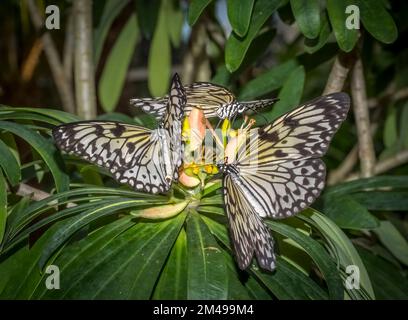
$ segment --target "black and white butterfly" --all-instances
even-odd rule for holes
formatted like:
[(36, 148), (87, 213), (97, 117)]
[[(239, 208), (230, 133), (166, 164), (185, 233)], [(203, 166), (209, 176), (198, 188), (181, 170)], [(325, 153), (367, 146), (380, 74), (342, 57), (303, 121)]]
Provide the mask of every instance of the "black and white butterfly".
[(317, 98), (281, 116), (272, 123), (260, 128), (254, 128), (247, 132), (245, 138), (246, 143), (238, 148), (236, 156), (228, 158), (222, 163), (218, 165), (220, 170), (224, 173), (223, 181), (224, 201), (229, 223), (232, 241), (238, 264), (241, 269), (247, 268), (255, 255), (261, 268), (274, 271), (276, 260), (273, 240), (261, 217), (270, 217), (276, 219), (291, 217), (313, 203), (324, 187), (326, 170), (324, 163), (320, 158), (324, 155), (334, 134), (345, 119), (349, 108), (350, 102), (349, 96), (344, 93), (334, 93)]
[[(233, 94), (227, 89), (219, 85), (203, 82), (198, 82), (184, 87), (186, 93), (187, 101), (185, 109), (186, 116), (189, 114), (193, 107), (202, 109), (206, 118), (210, 118), (217, 117), (221, 119), (230, 118), (243, 113), (249, 110), (256, 110), (273, 104), (278, 99), (267, 99), (242, 102), (238, 102)], [(130, 100), (130, 104), (138, 108), (140, 108), (145, 112), (154, 116), (155, 118), (160, 120), (164, 115), (166, 107), (167, 96), (160, 98), (136, 98)]]
[(53, 136), (58, 147), (62, 150), (70, 154), (76, 155), (90, 162), (108, 169), (118, 182), (128, 184), (137, 190), (154, 193), (162, 193), (168, 191), (172, 182), (178, 178), (178, 168), (181, 164), (183, 148), (181, 135), (186, 99), (184, 89), (177, 74), (173, 78), (170, 93), (166, 101), (166, 106), (164, 115), (158, 129), (152, 130), (142, 127), (128, 124), (109, 121), (84, 121), (60, 125), (53, 129)]

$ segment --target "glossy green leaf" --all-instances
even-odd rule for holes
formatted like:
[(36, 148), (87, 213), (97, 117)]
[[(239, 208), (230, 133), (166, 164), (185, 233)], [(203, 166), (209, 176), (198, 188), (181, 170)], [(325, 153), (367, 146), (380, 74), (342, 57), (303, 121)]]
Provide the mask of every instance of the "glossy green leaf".
[(341, 228), (358, 230), (363, 229), (373, 229), (379, 227), (379, 221), (361, 204), (352, 197), (348, 195), (329, 197), (325, 198), (324, 213), (332, 220)]
[(396, 108), (392, 108), (390, 112), (388, 114), (385, 121), (385, 125), (383, 133), (383, 139), (385, 147), (389, 148), (393, 146), (397, 141), (398, 136), (397, 123), (397, 113), (395, 109)]
[(54, 178), (55, 183), (57, 191), (61, 192), (69, 189), (69, 179), (66, 173), (63, 171), (64, 169), (63, 163), (59, 153), (54, 145), (36, 132), (22, 125), (15, 123), (3, 121), (0, 121), (0, 129), (8, 131), (20, 137), (28, 142), (38, 153), (43, 159), (49, 168)]
[(102, 229), (94, 234), (86, 241), (82, 241), (66, 248), (54, 263), (60, 266), (64, 279), (61, 279), (61, 287), (64, 286), (64, 290), (46, 290), (39, 293), (42, 298), (77, 299), (146, 299), (150, 298), (159, 275), (183, 224), (185, 217), (184, 213), (174, 218), (160, 222), (142, 221), (135, 221), (129, 222), (128, 218), (121, 219), (115, 223), (115, 230), (111, 228), (106, 230)]
[[(343, 285), (339, 275), (337, 267), (335, 263), (320, 244), (311, 238), (291, 227), (274, 221), (268, 220), (267, 225), (274, 231), (294, 241), (304, 249), (304, 251), (308, 253), (321, 271), (324, 278), (328, 286), (329, 294), (331, 299), (342, 299), (343, 291)], [(322, 293), (311, 291), (310, 294), (313, 294), (312, 298), (318, 298)], [(310, 283), (308, 284), (304, 286), (309, 287)]]
[[(49, 236), (52, 231), (52, 228), (47, 232), (36, 242), (32, 248), (29, 248), (28, 244), (24, 246), (6, 259), (0, 263), (0, 274), (8, 276), (4, 277), (0, 277), (0, 299), (30, 299), (35, 289), (41, 282), (42, 276), (39, 268), (38, 267), (38, 261), (44, 245), (49, 240)], [(45, 287), (44, 282), (43, 285)]]
[(164, 268), (160, 275), (158, 282), (153, 295), (153, 299), (170, 300), (182, 300), (187, 298), (187, 275), (185, 271), (187, 268), (187, 240), (185, 231), (182, 229), (179, 234)]
[(295, 60), (290, 60), (286, 62), (278, 65), (263, 73), (254, 79), (248, 82), (242, 89), (239, 95), (239, 100), (249, 100), (253, 99), (258, 98), (271, 92), (281, 87), (285, 82), (289, 74), (295, 70), (298, 65)]
[(160, 10), (160, 6), (161, 0), (148, 0), (150, 1), (142, 0), (136, 0), (136, 5), (137, 21), (138, 19), (140, 29), (143, 34), (147, 39), (151, 39), (155, 29), (157, 21), (158, 14)]
[(305, 71), (302, 65), (292, 71), (284, 83), (282, 88), (278, 96), (279, 101), (275, 103), (271, 111), (263, 114), (270, 120), (276, 119), (278, 117), (298, 106), (301, 100), (302, 95), (304, 86), (305, 78)]
[(119, 199), (111, 203), (85, 211), (80, 214), (59, 223), (60, 226), (56, 233), (52, 235), (52, 240), (45, 246), (40, 262), (40, 267), (44, 268), (45, 264), (49, 261), (52, 255), (62, 246), (63, 246), (72, 235), (91, 222), (104, 216), (111, 215), (120, 210), (134, 207), (146, 204), (146, 200), (134, 199)]
[(295, 18), (300, 30), (304, 35), (306, 37), (311, 39), (315, 38), (319, 35), (320, 27), (320, 5), (318, 0), (290, 0), (291, 7)]
[(376, 297), (381, 300), (388, 299), (394, 300), (397, 299), (406, 300), (408, 295), (408, 279), (403, 275), (403, 271), (398, 269), (386, 260), (372, 254), (364, 249), (360, 248), (359, 253), (363, 260), (373, 285)]
[(109, 54), (102, 73), (98, 88), (98, 94), (101, 105), (105, 112), (110, 112), (114, 110), (118, 102), (125, 83), (127, 73), (133, 54), (139, 35), (136, 14), (132, 14), (121, 31)]
[(177, 48), (180, 46), (182, 28), (184, 21), (184, 17), (181, 8), (176, 5), (176, 1), (165, 1), (167, 8), (166, 21), (169, 35), (172, 45)]
[(380, 41), (384, 43), (392, 43), (397, 39), (398, 35), (398, 31), (394, 21), (392, 17), (388, 12), (384, 6), (384, 1), (380, 0), (357, 0), (356, 3), (360, 10), (361, 20), (366, 30), (375, 38)]
[(390, 221), (386, 220), (381, 220), (379, 227), (372, 231), (378, 236), (380, 240), (389, 251), (400, 261), (406, 265), (408, 265), (408, 242), (401, 234), (398, 230)]
[(226, 299), (228, 292), (228, 278), (226, 277), (227, 271), (225, 259), (221, 249), (212, 235), (210, 231), (197, 212), (191, 212), (187, 220), (187, 259), (188, 263), (187, 274), (187, 298), (197, 300), (220, 299)]
[(233, 32), (231, 34), (227, 41), (225, 48), (225, 60), (227, 69), (232, 72), (238, 69), (243, 61), (246, 54), (251, 43), (258, 33), (261, 28), (267, 20), (279, 6), (282, 2), (282, 0), (259, 0), (255, 2), (255, 3), (248, 31), (246, 35), (242, 38)]
[(233, 30), (238, 36), (243, 37), (245, 36), (248, 30), (250, 23), (255, 0), (243, 0), (239, 1), (233, 0), (227, 0), (227, 8), (228, 18)]
[(7, 214), (7, 186), (6, 181), (1, 170), (0, 171), (0, 244), (2, 244), (3, 239), (6, 228)]
[(304, 44), (305, 46), (305, 51), (310, 54), (314, 53), (323, 47), (327, 42), (331, 34), (331, 30), (329, 22), (327, 17), (324, 13), (321, 18), (321, 25), (319, 33), (317, 37), (318, 38), (313, 39), (305, 38)]
[(368, 210), (383, 211), (408, 211), (408, 190), (406, 191), (375, 191), (361, 192), (353, 193), (351, 196), (354, 200), (366, 207)]
[(19, 182), (21, 178), (21, 175), (20, 166), (13, 154), (10, 150), (8, 146), (1, 140), (0, 141), (0, 166), (3, 170), (8, 180), (12, 186), (16, 186)]
[(408, 149), (408, 102), (407, 102), (403, 105), (401, 115), (399, 120), (400, 126), (400, 139), (401, 139), (400, 143), (402, 147), (403, 148)]
[(97, 67), (102, 52), (105, 40), (109, 30), (113, 22), (126, 5), (129, 3), (129, 0), (107, 0), (100, 20), (98, 26), (95, 30), (94, 35), (94, 63)]
[(193, 26), (197, 21), (199, 17), (207, 6), (213, 1), (211, 0), (191, 0), (188, 11), (188, 22), (190, 26)]
[(171, 73), (171, 51), (169, 33), (167, 28), (166, 15), (166, 6), (162, 3), (155, 32), (154, 33), (149, 53), (148, 66), (148, 85), (150, 93), (154, 96), (162, 96), (166, 94), (168, 90)]
[(373, 191), (377, 190), (378, 191), (386, 189), (388, 191), (402, 189), (408, 189), (408, 176), (378, 176), (373, 178), (360, 179), (348, 182), (343, 183), (338, 185), (326, 188), (324, 195), (337, 196), (368, 190)]
[(358, 39), (358, 34), (359, 30), (355, 29), (348, 29), (346, 26), (346, 20), (349, 15), (346, 12), (346, 8), (350, 5), (355, 5), (355, 1), (351, 0), (341, 0), (343, 1), (335, 0), (327, 0), (327, 9), (330, 21), (338, 44), (341, 49), (346, 52), (350, 52), (354, 47)]
[[(369, 276), (361, 258), (351, 241), (343, 231), (332, 221), (324, 215), (313, 209), (304, 210), (301, 216), (299, 214), (298, 218), (311, 224), (322, 234), (324, 238), (331, 246), (332, 253), (337, 259), (341, 267), (345, 269), (350, 265), (354, 265), (358, 266), (360, 273), (360, 286), (367, 295), (366, 299), (375, 299), (375, 296)], [(349, 295), (351, 290), (347, 290)]]
[[(280, 299), (323, 299), (327, 298), (325, 292), (303, 273), (298, 270), (282, 259), (278, 258), (277, 270), (273, 273), (264, 272), (257, 267), (251, 267), (250, 272), (257, 281), (271, 291), (276, 296)], [(337, 271), (335, 264), (331, 261), (331, 259), (320, 245), (312, 239), (305, 240), (303, 237), (298, 244), (303, 245), (308, 249), (313, 248), (308, 251), (315, 259), (319, 267), (322, 267), (322, 272), (327, 275), (329, 286), (335, 285), (335, 275)], [(226, 227), (218, 223), (211, 219), (204, 217), (204, 220), (212, 232), (225, 246), (231, 250), (231, 246)], [(288, 226), (284, 226), (281, 228), (278, 226), (276, 231), (281, 234), (292, 235), (299, 242), (299, 232)], [(247, 288), (252, 292), (254, 288), (256, 297), (259, 293), (257, 288), (252, 285), (253, 289)], [(341, 289), (341, 284), (337, 283), (337, 287)], [(265, 298), (263, 293), (261, 291), (261, 296)], [(328, 266), (332, 268), (330, 272)], [(333, 289), (334, 294), (337, 289)], [(329, 260), (324, 262), (325, 258)]]
[[(240, 277), (241, 271), (238, 271), (233, 258), (227, 251), (223, 250), (223, 254), (225, 259), (228, 272), (228, 295), (227, 300), (248, 300), (252, 298), (249, 291), (245, 285), (248, 281), (243, 282)], [(259, 286), (257, 292), (262, 291), (262, 293), (268, 296), (265, 289)]]
[[(29, 113), (33, 114), (37, 114), (51, 118), (59, 121), (64, 123), (69, 122), (73, 122), (78, 121), (81, 119), (79, 117), (70, 113), (65, 112), (58, 110), (49, 109), (43, 108), (37, 108), (19, 107), (17, 108), (4, 105), (0, 105), (0, 112), (9, 112), (22, 113), (29, 114)], [(52, 124), (55, 123), (52, 121), (48, 122), (49, 121), (44, 121)], [(43, 119), (47, 119), (45, 118), (40, 118)]]

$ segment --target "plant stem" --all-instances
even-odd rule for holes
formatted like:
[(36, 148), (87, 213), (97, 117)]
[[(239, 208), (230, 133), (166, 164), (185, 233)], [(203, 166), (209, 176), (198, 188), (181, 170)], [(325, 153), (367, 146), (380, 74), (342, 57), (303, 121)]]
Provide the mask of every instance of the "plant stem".
[(347, 77), (350, 70), (353, 64), (355, 59), (353, 54), (348, 55), (340, 54), (335, 58), (335, 60), (330, 73), (324, 90), (322, 95), (325, 95), (336, 92), (342, 91)]
[(75, 78), (76, 100), (78, 114), (85, 119), (93, 119), (96, 115), (96, 105), (95, 86), (94, 71), (92, 49), (92, 1), (88, 0), (74, 0), (75, 38)]
[[(60, 59), (58, 52), (49, 32), (45, 32), (41, 38), (43, 43), (44, 49), (59, 95), (61, 99), (63, 109), (67, 112), (75, 113), (74, 95), (70, 83), (67, 81), (63, 66)], [(26, 0), (28, 6), (30, 17), (34, 26), (37, 31), (41, 30), (43, 26), (43, 19), (36, 6), (33, 0)]]
[(355, 119), (357, 130), (359, 149), (359, 154), (362, 177), (371, 177), (374, 173), (375, 161), (376, 163), (373, 141), (371, 135), (370, 123), (366, 91), (365, 79), (364, 78), (363, 67), (361, 58), (359, 57), (354, 66), (351, 79), (351, 89)]
[[(381, 174), (387, 171), (397, 167), (403, 164), (408, 163), (408, 150), (405, 150), (378, 162), (374, 168), (374, 172), (377, 176), (377, 174)], [(346, 180), (348, 181), (357, 179), (361, 177), (362, 176), (358, 173), (354, 173), (350, 175), (349, 175)]]

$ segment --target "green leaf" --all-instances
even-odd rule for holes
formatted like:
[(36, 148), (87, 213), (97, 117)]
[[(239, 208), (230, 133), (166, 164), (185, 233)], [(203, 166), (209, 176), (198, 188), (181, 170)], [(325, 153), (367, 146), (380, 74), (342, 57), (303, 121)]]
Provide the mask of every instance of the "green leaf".
[(28, 244), (15, 252), (0, 263), (0, 275), (8, 275), (5, 277), (0, 277), (0, 299), (30, 299), (35, 289), (41, 281), (41, 274), (38, 265), (38, 260), (41, 254), (43, 246), (49, 239), (49, 235), (54, 230), (52, 226), (34, 245), (31, 249)]
[[(284, 224), (269, 220), (265, 222), (272, 230), (294, 241), (303, 248), (304, 251), (308, 253), (320, 270), (328, 286), (329, 294), (331, 299), (342, 299), (343, 293), (343, 285), (336, 265), (333, 260), (319, 243), (292, 227)], [(314, 294), (312, 290), (309, 294), (313, 294), (312, 298), (316, 298), (322, 294), (318, 292)], [(310, 286), (310, 282), (309, 284), (306, 286)]]
[(8, 146), (1, 140), (0, 141), (0, 155), (1, 153), (0, 162), (0, 166), (3, 170), (9, 181), (12, 186), (16, 186), (19, 182), (21, 178), (21, 175), (20, 166), (13, 154), (10, 150)]
[(344, 195), (339, 197), (340, 196), (329, 197), (325, 198), (324, 213), (331, 219), (341, 228), (358, 230), (365, 229), (373, 229), (379, 227), (379, 221), (362, 205), (350, 196), (348, 195)]
[(263, 113), (270, 120), (276, 119), (278, 117), (298, 106), (301, 100), (302, 95), (304, 86), (305, 78), (305, 71), (303, 66), (299, 66), (290, 73), (283, 86), (279, 93), (278, 97), (279, 101), (275, 103), (271, 111)]
[[(280, 299), (308, 299), (312, 298), (321, 299), (326, 299), (327, 295), (319, 286), (297, 269), (281, 258), (278, 258), (277, 269), (274, 273), (264, 272), (257, 267), (251, 267), (249, 273), (259, 282), (265, 287), (269, 289), (274, 295)], [(322, 247), (314, 240), (303, 235), (302, 239), (298, 231), (288, 226), (283, 226), (280, 230), (278, 226), (276, 231), (281, 234), (286, 232), (286, 236), (290, 236), (294, 234), (295, 241), (300, 241), (301, 245), (308, 249), (308, 253), (313, 256), (318, 266), (322, 268), (322, 272), (327, 276), (330, 287), (337, 286), (339, 291), (338, 296), (341, 298), (342, 287), (341, 282), (336, 284), (336, 275), (338, 272), (336, 267)], [(213, 234), (231, 251), (231, 243), (225, 226), (206, 217), (202, 217), (208, 226)], [(260, 295), (264, 300), (266, 298), (264, 292), (260, 291), (259, 285), (253, 283), (248, 286), (249, 291), (257, 297)], [(336, 289), (333, 289), (333, 294), (335, 294)]]
[(355, 200), (364, 206), (369, 210), (382, 211), (408, 211), (408, 191), (387, 191), (376, 191), (360, 192), (354, 193), (350, 196)]
[(395, 109), (396, 108), (392, 108), (390, 112), (388, 114), (386, 118), (385, 123), (383, 134), (383, 138), (384, 144), (387, 148), (391, 148), (396, 142), (398, 138), (397, 121), (397, 113)]
[(290, 0), (291, 7), (295, 18), (299, 28), (305, 37), (313, 39), (319, 35), (320, 27), (320, 5), (318, 0)]
[(358, 39), (358, 29), (348, 29), (346, 26), (346, 20), (348, 16), (346, 13), (347, 6), (351, 5), (355, 5), (355, 1), (351, 0), (341, 0), (343, 1), (335, 0), (327, 0), (327, 9), (330, 21), (338, 44), (341, 49), (346, 52), (350, 52), (354, 47)]
[(52, 237), (51, 241), (44, 247), (42, 256), (40, 260), (40, 268), (43, 269), (45, 265), (50, 259), (53, 254), (62, 246), (66, 244), (67, 240), (76, 232), (91, 222), (101, 217), (113, 214), (120, 210), (128, 208), (137, 207), (135, 206), (146, 204), (146, 200), (136, 199), (119, 199), (111, 203), (85, 211), (82, 213), (59, 223), (59, 228)]
[(324, 195), (337, 196), (353, 193), (353, 192), (382, 190), (386, 189), (388, 191), (408, 188), (408, 176), (378, 176), (376, 177), (361, 179), (343, 183), (338, 185), (326, 188)]
[(127, 73), (139, 35), (136, 15), (132, 14), (123, 28), (120, 33), (108, 56), (107, 60), (104, 66), (98, 88), (98, 94), (101, 105), (105, 112), (110, 112), (114, 110), (119, 100), (126, 78)]
[(143, 0), (136, 0), (136, 7), (137, 19), (139, 23), (139, 26), (143, 34), (147, 39), (151, 39), (156, 26), (158, 14), (160, 10), (160, 0), (151, 0), (147, 1)]
[(396, 227), (389, 221), (385, 220), (381, 220), (379, 227), (372, 231), (378, 236), (380, 240), (389, 251), (400, 261), (406, 265), (408, 265), (408, 243), (404, 237), (400, 233)]
[(161, 274), (153, 295), (153, 299), (166, 300), (183, 300), (187, 299), (187, 275), (185, 271), (187, 270), (187, 240), (185, 231), (182, 229), (179, 234), (164, 268)]
[(239, 96), (239, 100), (249, 100), (257, 98), (267, 94), (279, 88), (283, 85), (289, 74), (291, 74), (296, 68), (298, 66), (295, 60), (289, 60), (263, 73), (256, 78), (247, 83), (242, 89)]
[(228, 283), (226, 262), (221, 249), (214, 238), (206, 225), (197, 212), (191, 212), (187, 220), (187, 257), (188, 265), (187, 278), (187, 295), (188, 299), (202, 300), (217, 299), (226, 299), (228, 292)]
[(323, 47), (327, 42), (331, 34), (331, 30), (329, 22), (326, 14), (323, 14), (321, 18), (321, 27), (317, 38), (313, 39), (305, 38), (304, 44), (306, 52), (312, 54), (314, 53)]
[(162, 3), (155, 32), (153, 37), (148, 60), (148, 75), (149, 73), (148, 84), (149, 90), (152, 96), (164, 96), (168, 90), (171, 73), (171, 51), (169, 33), (167, 29), (166, 14), (166, 5)]
[(20, 124), (3, 121), (0, 121), (0, 129), (8, 131), (20, 137), (25, 140), (35, 149), (45, 162), (49, 168), (54, 178), (55, 183), (57, 191), (61, 192), (69, 189), (69, 178), (67, 174), (63, 171), (64, 167), (63, 162), (59, 153), (54, 145), (49, 141), (44, 138), (36, 132)]
[(165, 262), (185, 220), (185, 214), (181, 214), (177, 217), (160, 222), (142, 221), (136, 222), (130, 222), (128, 218), (123, 218), (114, 223), (116, 231), (109, 225), (94, 233), (90, 237), (66, 248), (54, 263), (59, 266), (64, 277), (61, 277), (61, 286), (65, 290), (43, 290), (37, 293), (43, 298), (74, 299), (149, 299)]
[(105, 39), (112, 24), (115, 19), (126, 5), (128, 4), (129, 0), (107, 0), (104, 8), (103, 13), (98, 26), (94, 32), (94, 65), (97, 66), (102, 52)]
[(190, 3), (188, 11), (188, 22), (190, 26), (193, 26), (197, 21), (199, 17), (207, 6), (213, 1), (211, 0), (191, 0)]
[(227, 41), (225, 48), (225, 60), (227, 69), (232, 72), (238, 69), (243, 61), (249, 47), (251, 43), (258, 33), (261, 28), (267, 20), (279, 6), (282, 2), (282, 0), (257, 0), (255, 3), (251, 20), (248, 31), (245, 37), (241, 38), (235, 33), (233, 31)]
[(357, 4), (360, 10), (361, 20), (366, 30), (375, 38), (380, 41), (384, 43), (392, 43), (397, 39), (398, 35), (398, 31), (394, 21), (392, 17), (388, 12), (384, 6), (384, 2), (381, 0), (356, 0)]
[[(59, 121), (57, 122), (65, 122), (63, 123), (79, 121), (80, 119), (79, 117), (70, 113), (65, 112), (58, 110), (49, 109), (43, 108), (35, 108), (21, 107), (15, 108), (17, 107), (11, 107), (3, 105), (0, 104), (0, 112), (5, 112), (28, 113), (37, 114), (48, 117), (54, 119)], [(51, 121), (45, 121), (51, 124), (55, 123), (54, 122), (50, 120)], [(46, 118), (42, 118), (40, 119), (44, 119)], [(35, 119), (34, 117), (33, 120)]]
[[(314, 226), (323, 236), (326, 242), (328, 242), (341, 267), (345, 270), (350, 265), (356, 265), (360, 271), (360, 286), (367, 294), (367, 298), (375, 299), (375, 297), (371, 282), (366, 269), (356, 249), (349, 238), (347, 236), (336, 224), (327, 217), (313, 209), (309, 209), (302, 212), (302, 214), (297, 216), (300, 219)], [(348, 294), (352, 296), (352, 290), (347, 290)]]
[(400, 118), (400, 131), (401, 147), (407, 149), (408, 149), (408, 102), (406, 102), (403, 106), (402, 108), (402, 112)]
[(227, 0), (227, 8), (228, 18), (233, 30), (238, 36), (243, 37), (245, 36), (248, 30), (255, 1), (256, 0), (243, 0), (239, 1), (233, 0)]
[(182, 29), (184, 18), (181, 8), (176, 7), (176, 1), (164, 1), (167, 7), (166, 12), (166, 20), (169, 36), (172, 43), (174, 47), (178, 48), (180, 45)]
[(101, 176), (98, 171), (95, 165), (86, 165), (82, 167), (81, 167), (79, 171), (85, 183), (99, 186), (103, 186), (103, 182)]
[(398, 269), (386, 260), (372, 254), (365, 249), (359, 248), (359, 253), (363, 260), (373, 285), (376, 297), (380, 300), (389, 299), (399, 299), (406, 300), (408, 295), (408, 281), (401, 270)]
[(6, 181), (3, 175), (1, 169), (0, 171), (0, 244), (3, 244), (2, 243), (6, 228), (7, 214), (7, 186)]

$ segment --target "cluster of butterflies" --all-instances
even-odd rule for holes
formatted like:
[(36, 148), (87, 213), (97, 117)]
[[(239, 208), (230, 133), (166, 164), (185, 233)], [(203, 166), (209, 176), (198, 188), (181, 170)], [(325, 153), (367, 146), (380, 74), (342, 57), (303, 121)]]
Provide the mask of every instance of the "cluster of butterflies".
[[(309, 206), (319, 195), (324, 186), (326, 170), (321, 158), (326, 152), (333, 136), (347, 115), (350, 103), (349, 95), (339, 92), (317, 98), (298, 107), (280, 117), (271, 123), (248, 133), (247, 151), (257, 147), (257, 160), (253, 161), (251, 152), (241, 152), (230, 162), (227, 157), (222, 163), (217, 164), (223, 175), (223, 190), (226, 213), (229, 221), (230, 233), (238, 266), (245, 270), (250, 264), (255, 253), (260, 268), (272, 271), (277, 266), (273, 239), (261, 217), (284, 218), (292, 216)], [(172, 182), (178, 180), (178, 169), (181, 164), (183, 151), (182, 130), (182, 119), (195, 107), (202, 108), (206, 117), (230, 118), (249, 110), (253, 110), (272, 104), (275, 99), (240, 102), (225, 88), (209, 83), (197, 83), (183, 87), (177, 74), (173, 77), (169, 95), (163, 98), (151, 99), (132, 99), (130, 103), (160, 120), (159, 128), (152, 130), (140, 126), (108, 121), (85, 121), (60, 125), (53, 129), (53, 136), (59, 148), (69, 154), (73, 154), (100, 166), (107, 168), (118, 182), (128, 184), (136, 190), (153, 193), (165, 193), (170, 189)]]

